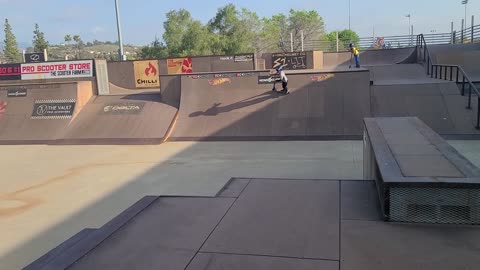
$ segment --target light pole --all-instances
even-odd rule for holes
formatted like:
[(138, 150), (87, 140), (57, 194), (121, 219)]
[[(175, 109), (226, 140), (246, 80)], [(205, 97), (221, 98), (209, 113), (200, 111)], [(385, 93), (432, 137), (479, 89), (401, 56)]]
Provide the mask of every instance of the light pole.
[(467, 5), (469, 0), (462, 0), (461, 4), (465, 6), (465, 10), (464, 25), (464, 29), (466, 29), (467, 21)]
[(407, 14), (409, 15), (404, 16), (408, 18), (409, 22), (409, 35), (411, 35), (410, 31), (411, 33), (411, 14)]
[(123, 61), (123, 54), (124, 56), (122, 37), (121, 31), (120, 20), (119, 9), (118, 0), (115, 0), (116, 18), (118, 35), (119, 47), (119, 60), (122, 61)]
[(411, 14), (406, 15), (404, 16), (407, 17), (409, 21), (409, 35), (411, 38), (412, 39), (414, 38), (410, 36), (414, 35), (413, 34), (411, 30)]
[(351, 30), (351, 0), (349, 0), (348, 3), (349, 20), (349, 30)]

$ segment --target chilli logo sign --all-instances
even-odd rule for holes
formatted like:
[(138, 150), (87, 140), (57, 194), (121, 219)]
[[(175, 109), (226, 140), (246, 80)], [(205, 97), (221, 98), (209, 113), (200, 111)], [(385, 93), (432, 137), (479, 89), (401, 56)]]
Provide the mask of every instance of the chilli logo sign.
[(150, 74), (153, 74), (155, 77), (157, 73), (157, 71), (154, 65), (150, 64), (152, 63), (150, 61), (146, 69), (145, 70), (145, 74), (146, 76), (150, 76)]

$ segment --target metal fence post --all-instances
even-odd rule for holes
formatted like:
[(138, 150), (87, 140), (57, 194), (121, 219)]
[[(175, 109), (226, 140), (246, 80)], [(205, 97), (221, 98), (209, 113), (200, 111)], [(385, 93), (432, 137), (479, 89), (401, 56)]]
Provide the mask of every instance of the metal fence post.
[(301, 45), (302, 53), (304, 50), (304, 33), (302, 29), (301, 31)]
[(454, 28), (454, 24), (452, 20), (451, 25), (451, 44), (454, 44), (455, 42)]
[(291, 45), (290, 43), (291, 47), (291, 52), (293, 52), (293, 34), (291, 31), (290, 35), (291, 41)]
[(471, 38), (470, 42), (473, 43), (474, 43), (474, 15), (472, 15), (471, 22)]
[(480, 97), (477, 97), (477, 122), (476, 129), (480, 129)]
[(472, 90), (472, 86), (469, 82), (469, 91), (468, 104), (467, 109), (471, 109), (471, 98)]
[(338, 30), (336, 33), (336, 52), (340, 51), (339, 50), (339, 43)]

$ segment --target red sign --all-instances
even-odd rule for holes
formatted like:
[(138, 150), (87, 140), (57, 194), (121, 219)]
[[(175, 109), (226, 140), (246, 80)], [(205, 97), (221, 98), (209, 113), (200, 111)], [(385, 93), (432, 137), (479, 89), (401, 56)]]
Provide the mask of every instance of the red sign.
[(1, 65), (0, 66), (0, 80), (20, 80), (21, 78), (21, 65), (19, 64), (3, 64)]
[(6, 111), (7, 104), (8, 103), (4, 101), (0, 101), (0, 119), (1, 119)]

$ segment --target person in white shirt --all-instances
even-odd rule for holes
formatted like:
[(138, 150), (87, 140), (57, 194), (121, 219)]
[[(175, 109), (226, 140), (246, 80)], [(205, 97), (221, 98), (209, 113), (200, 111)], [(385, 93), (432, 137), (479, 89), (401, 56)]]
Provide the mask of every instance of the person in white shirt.
[[(277, 75), (279, 75), (282, 83), (282, 89), (280, 92), (284, 94), (289, 94), (287, 86), (288, 84), (288, 79), (286, 75), (285, 74), (283, 66), (282, 67), (281, 65), (276, 68)], [(275, 83), (274, 86), (273, 90), (276, 91), (275, 87)]]

